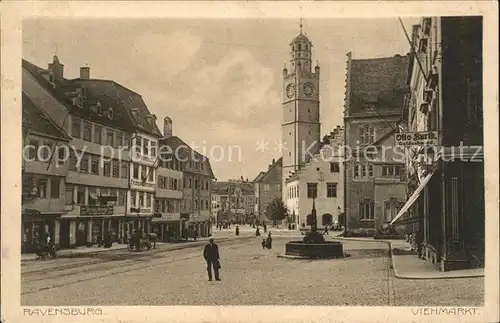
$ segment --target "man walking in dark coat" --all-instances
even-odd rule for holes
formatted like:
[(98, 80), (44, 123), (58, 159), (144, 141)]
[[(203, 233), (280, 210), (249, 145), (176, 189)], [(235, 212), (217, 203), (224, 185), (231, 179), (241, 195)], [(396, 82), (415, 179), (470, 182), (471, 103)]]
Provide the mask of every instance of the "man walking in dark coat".
[(206, 246), (205, 246), (203, 254), (203, 256), (207, 264), (207, 269), (209, 281), (212, 281), (212, 268), (213, 266), (216, 281), (220, 281), (219, 275), (220, 263), (218, 245), (214, 243), (214, 239), (210, 237), (209, 242)]

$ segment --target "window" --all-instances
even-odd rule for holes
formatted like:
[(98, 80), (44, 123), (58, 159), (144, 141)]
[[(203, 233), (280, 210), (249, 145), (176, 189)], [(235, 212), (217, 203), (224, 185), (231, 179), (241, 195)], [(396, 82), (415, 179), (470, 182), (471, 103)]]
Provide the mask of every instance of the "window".
[(123, 162), (121, 164), (121, 178), (127, 179), (128, 178), (129, 166), (127, 163)]
[(99, 173), (99, 160), (97, 156), (93, 156), (91, 159), (91, 164), (90, 173), (96, 175), (100, 174)]
[(69, 170), (72, 171), (77, 171), (77, 159), (73, 151), (70, 151), (69, 162)]
[(373, 220), (374, 218), (374, 202), (369, 199), (365, 199), (365, 200), (359, 203), (359, 218), (362, 220)]
[(205, 189), (208, 190), (209, 190), (209, 181), (206, 181), (205, 185), (206, 183), (205, 187), (206, 185)]
[(268, 184), (264, 184), (264, 190), (265, 192), (269, 192), (270, 190), (270, 185)]
[(112, 120), (114, 116), (114, 111), (112, 107), (108, 107), (108, 118)]
[(160, 200), (156, 199), (155, 198), (154, 205), (154, 212), (159, 213), (160, 211)]
[(331, 162), (330, 165), (330, 172), (333, 173), (339, 173), (340, 171), (340, 166), (338, 162)]
[(103, 171), (103, 175), (109, 177), (111, 176), (111, 163), (109, 162), (104, 162)]
[(361, 167), (361, 173), (362, 177), (366, 177), (366, 167), (367, 166), (363, 165)]
[(132, 207), (136, 207), (137, 205), (137, 199), (136, 197), (137, 193), (136, 191), (132, 191), (131, 194), (131, 205)]
[(143, 192), (139, 192), (139, 206), (142, 207), (144, 206), (144, 194)]
[(148, 174), (148, 181), (153, 182), (154, 182), (154, 170), (151, 168)]
[(122, 190), (119, 190), (118, 195), (118, 205), (120, 206), (124, 206), (125, 204), (126, 195), (126, 191)]
[(74, 186), (70, 184), (66, 184), (65, 191), (65, 204), (68, 205), (72, 205), (74, 202)]
[(102, 127), (95, 125), (94, 128), (94, 142), (98, 144), (102, 144)]
[(392, 177), (396, 177), (399, 176), (401, 171), (400, 166), (382, 166), (382, 176)]
[(38, 158), (37, 155), (39, 148), (39, 144), (37, 140), (30, 140), (29, 143), (30, 146), (33, 146), (33, 149), (30, 149), (29, 152), (29, 158), (35, 160), (39, 159)]
[(327, 197), (329, 198), (333, 198), (337, 197), (337, 183), (327, 183)]
[(192, 186), (192, 180), (193, 179), (189, 178), (189, 183), (188, 181), (189, 185), (188, 183), (188, 188), (190, 188), (191, 190)]
[(155, 141), (151, 141), (151, 147), (150, 145), (151, 152), (150, 150), (151, 156), (152, 157), (156, 157), (157, 147), (157, 143)]
[(149, 155), (149, 140), (148, 140), (144, 138), (143, 137), (142, 146), (142, 154), (147, 155)]
[(112, 147), (113, 147), (114, 143), (114, 133), (112, 129), (107, 129), (106, 132), (106, 145)]
[(83, 131), (83, 137), (82, 139), (86, 141), (91, 142), (92, 125), (90, 123), (86, 122), (84, 122)]
[(120, 166), (118, 162), (119, 161), (114, 161), (112, 165), (112, 176), (116, 178), (119, 178), (119, 170)]
[(72, 117), (72, 121), (71, 136), (75, 138), (81, 138), (81, 120), (80, 118)]
[(147, 166), (141, 166), (141, 180), (145, 181), (147, 179), (148, 175)]
[(52, 177), (50, 180), (50, 190), (51, 188), (50, 198), (55, 199), (61, 198), (60, 197), (60, 178), (56, 177)]
[(367, 166), (368, 170), (368, 175), (369, 177), (373, 177), (373, 166), (371, 165), (369, 165)]
[(122, 147), (123, 137), (121, 132), (116, 132), (115, 137), (115, 147), (118, 148)]
[(359, 138), (360, 144), (370, 144), (374, 143), (375, 139), (375, 131), (374, 127), (370, 127), (369, 125), (364, 125), (359, 128)]
[(85, 173), (89, 173), (89, 157), (88, 155), (84, 155), (81, 160), (80, 165), (80, 172)]
[(204, 170), (204, 164), (202, 161), (200, 164), (201, 170)]
[(205, 205), (206, 209), (209, 209), (209, 204), (208, 200), (204, 201), (207, 203)]
[(317, 183), (307, 183), (307, 197), (310, 198), (316, 198), (317, 196)]
[(41, 150), (40, 148), (42, 160), (48, 161), (50, 157), (51, 148), (51, 144), (47, 142), (44, 142), (42, 148)]
[(178, 181), (177, 179), (173, 179), (173, 188), (174, 190), (178, 190)]
[(145, 193), (145, 195), (146, 203), (145, 201), (146, 207), (151, 207), (151, 194), (147, 193)]
[(355, 178), (359, 178), (361, 174), (360, 169), (361, 166), (359, 165), (354, 165), (353, 170), (353, 177)]
[(135, 179), (139, 179), (139, 165), (135, 164), (133, 166), (133, 178)]
[(85, 205), (85, 187), (81, 186), (78, 186), (77, 189), (77, 199), (76, 203), (79, 205)]
[(195, 189), (199, 189), (199, 183), (197, 179), (195, 181)]
[(123, 139), (123, 146), (128, 147), (129, 147), (130, 143), (130, 137), (128, 135), (124, 134)]
[(65, 163), (66, 159), (66, 152), (64, 148), (63, 150), (63, 146), (58, 146), (58, 164), (61, 165)]

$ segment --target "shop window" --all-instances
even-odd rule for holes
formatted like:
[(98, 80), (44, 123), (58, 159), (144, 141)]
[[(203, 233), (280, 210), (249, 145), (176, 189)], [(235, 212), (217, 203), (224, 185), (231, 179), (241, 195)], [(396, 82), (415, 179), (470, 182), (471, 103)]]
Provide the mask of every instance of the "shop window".
[(52, 177), (50, 180), (51, 186), (51, 198), (55, 199), (59, 199), (60, 197), (60, 178), (56, 177)]

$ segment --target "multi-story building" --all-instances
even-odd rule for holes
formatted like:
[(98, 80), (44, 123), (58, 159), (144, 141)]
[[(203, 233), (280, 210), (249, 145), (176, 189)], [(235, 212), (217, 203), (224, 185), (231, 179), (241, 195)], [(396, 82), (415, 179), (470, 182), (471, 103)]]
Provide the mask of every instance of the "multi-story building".
[(161, 142), (163, 146), (167, 146), (169, 151), (172, 151), (182, 163), (181, 168), (183, 172), (182, 187), (182, 201), (180, 207), (181, 232), (187, 231), (189, 235), (196, 229), (200, 236), (205, 237), (211, 235), (211, 190), (212, 182), (215, 178), (208, 157), (204, 156), (193, 149), (178, 137), (173, 135)]
[(255, 202), (254, 212), (257, 223), (261, 223), (269, 221), (266, 216), (266, 210), (267, 206), (273, 199), (282, 198), (282, 157), (276, 161), (273, 159), (271, 164), (268, 166), (268, 170), (263, 174), (261, 173), (253, 180), (255, 196), (254, 202)]
[(403, 111), (407, 127), (405, 137), (413, 137), (416, 132), (430, 140), (415, 140), (407, 145), (408, 183), (407, 202), (392, 223), (414, 222), (415, 243), (421, 257), (439, 266), (441, 271), (484, 266), (485, 201), (484, 192), (482, 73), (482, 17), (424, 17), (419, 24), (414, 26), (411, 45), (414, 52), (410, 61), (408, 83), (412, 92)]
[(344, 120), (346, 148), (345, 155), (345, 207), (347, 219), (347, 229), (362, 228), (380, 229), (383, 224), (395, 217), (405, 200), (404, 168), (404, 152), (395, 151), (395, 134), (401, 121), (401, 112), (408, 89), (406, 82), (408, 63), (408, 56), (396, 55), (392, 57), (369, 59), (352, 59), (351, 53), (347, 53), (347, 72)]
[(212, 184), (211, 199), (211, 212), (212, 214), (211, 219), (211, 223), (220, 223), (219, 212), (223, 211), (222, 210), (221, 205), (221, 196), (216, 188), (215, 190), (214, 187), (215, 186), (217, 182), (213, 182)]
[[(70, 79), (64, 78), (64, 67), (55, 55), (47, 70), (43, 69), (23, 60), (23, 89), (28, 97), (51, 117), (57, 125), (65, 130), (72, 138), (69, 147), (69, 172), (66, 179), (65, 195), (66, 213), (61, 217), (60, 236), (69, 236), (69, 246), (93, 244), (103, 239), (108, 232), (112, 233), (115, 240), (120, 241), (126, 240), (128, 233), (134, 228), (144, 228), (146, 224), (140, 225), (140, 221), (130, 221), (152, 217), (152, 206), (155, 180), (149, 181), (149, 199), (143, 195), (143, 204), (150, 205), (147, 212), (135, 212), (134, 205), (140, 205), (140, 198), (136, 196), (136, 203), (132, 204), (133, 194), (129, 191), (146, 186), (146, 184), (132, 182), (138, 179), (135, 175), (130, 152), (133, 144), (139, 143), (138, 137), (145, 133), (152, 137), (160, 135), (154, 122), (154, 116), (150, 115), (140, 95), (112, 81), (106, 80), (91, 79), (89, 67), (82, 67), (78, 78)], [(139, 159), (138, 163), (155, 163), (150, 159), (156, 154), (154, 147), (139, 154), (133, 149), (135, 160)], [(148, 141), (141, 141), (141, 147), (148, 147)], [(147, 168), (142, 168), (142, 174), (147, 173)]]
[(344, 209), (344, 187), (343, 160), (344, 130), (338, 125), (334, 131), (324, 137), (319, 154), (315, 155), (303, 168), (292, 174), (287, 178), (286, 183), (287, 198), (286, 203), (290, 216), (289, 221), (302, 228), (309, 227), (312, 222), (311, 214), (313, 199), (315, 200), (315, 205), (317, 217), (316, 222), (319, 227), (331, 226), (334, 222), (341, 221), (340, 217)]
[(217, 213), (219, 222), (247, 223), (251, 223), (255, 222), (254, 213), (255, 196), (254, 189), (254, 185), (242, 177), (237, 180), (232, 179), (227, 181), (213, 183), (212, 196), (216, 196), (215, 204), (219, 206), (218, 209), (219, 213)]
[(171, 118), (165, 116), (164, 121), (164, 134), (163, 138), (159, 140), (159, 162), (158, 162), (155, 197), (155, 213), (159, 214), (159, 217), (153, 219), (153, 223), (155, 224), (161, 240), (169, 237), (178, 237), (182, 235), (181, 227), (182, 229), (180, 215), (183, 189), (182, 185), (183, 181), (183, 164), (179, 157), (171, 151), (161, 147), (168, 147), (167, 140), (172, 136), (173, 126)]
[[(312, 72), (312, 44), (308, 38), (302, 33), (302, 24), (300, 28), (300, 33), (290, 44), (291, 51), (290, 68), (290, 73), (286, 67), (283, 70), (283, 93), (282, 114), (283, 116), (281, 130), (282, 130), (282, 142), (286, 149), (283, 150), (282, 161), (282, 188), (286, 186), (284, 182), (289, 174), (298, 170), (310, 160), (311, 156), (319, 152), (320, 138), (321, 134), (320, 127), (320, 108), (319, 95), (320, 69), (317, 65)], [(282, 200), (286, 202), (287, 196), (287, 192), (283, 189), (282, 194)]]
[[(47, 231), (54, 240), (57, 248), (62, 244), (70, 244), (64, 230), (61, 242), (60, 235), (61, 216), (65, 213), (65, 204), (64, 200), (65, 182), (68, 171), (68, 160), (59, 154), (59, 150), (63, 153), (71, 139), (62, 128), (58, 127), (54, 121), (23, 92), (22, 99), (23, 142), (22, 189), (22, 223), (21, 232), (23, 252), (31, 252), (34, 248), (35, 240), (43, 231)], [(57, 156), (51, 156), (52, 152), (58, 152)]]

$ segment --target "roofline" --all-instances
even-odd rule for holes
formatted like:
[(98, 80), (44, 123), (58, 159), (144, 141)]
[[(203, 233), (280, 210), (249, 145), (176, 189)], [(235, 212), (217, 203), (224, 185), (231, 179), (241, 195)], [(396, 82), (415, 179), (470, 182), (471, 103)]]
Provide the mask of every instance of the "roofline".
[[(388, 60), (396, 58), (402, 58), (409, 57), (409, 54), (407, 53), (403, 55), (399, 54), (396, 54), (392, 56), (381, 57), (375, 58), (365, 58), (357, 59), (351, 58), (351, 61), (357, 61), (355, 62), (366, 61), (371, 61), (384, 60)], [(398, 55), (400, 56), (397, 56)]]

